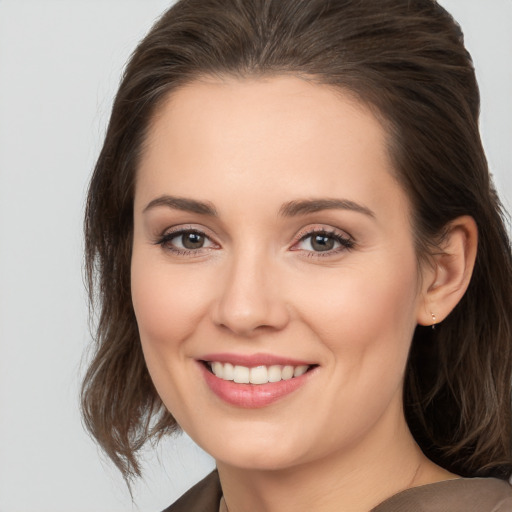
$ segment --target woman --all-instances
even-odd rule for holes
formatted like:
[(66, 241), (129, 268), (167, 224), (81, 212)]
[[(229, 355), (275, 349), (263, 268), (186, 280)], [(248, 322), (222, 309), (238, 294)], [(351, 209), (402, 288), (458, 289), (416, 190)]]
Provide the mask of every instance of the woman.
[(472, 64), (455, 21), (433, 0), (382, 0), (377, 11), (371, 0), (181, 0), (160, 19), (133, 54), (117, 94), (106, 139), (90, 185), (85, 223), (87, 264), (92, 299), (97, 289), (101, 303), (96, 353), (83, 384), (83, 409), (87, 426), (127, 479), (141, 473), (135, 453), (146, 441), (182, 429), (217, 460), (217, 470), (167, 510), (279, 511), (512, 510), (512, 492), (506, 480), (512, 471), (510, 386), (512, 370), (511, 331), (511, 254), (500, 206), (489, 177), (478, 131), (479, 97)]

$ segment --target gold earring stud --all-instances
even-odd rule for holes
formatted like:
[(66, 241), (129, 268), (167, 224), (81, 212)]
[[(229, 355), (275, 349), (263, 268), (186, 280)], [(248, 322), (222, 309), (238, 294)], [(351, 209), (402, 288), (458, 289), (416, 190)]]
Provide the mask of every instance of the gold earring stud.
[(436, 321), (436, 317), (434, 313), (431, 312), (432, 321), (432, 325), (431, 326), (434, 331), (435, 329)]

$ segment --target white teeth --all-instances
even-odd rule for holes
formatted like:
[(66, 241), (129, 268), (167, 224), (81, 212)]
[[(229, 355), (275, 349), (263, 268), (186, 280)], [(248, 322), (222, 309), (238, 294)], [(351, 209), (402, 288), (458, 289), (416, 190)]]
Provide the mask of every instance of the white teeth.
[(288, 365), (283, 366), (279, 365), (248, 367), (215, 361), (208, 363), (212, 371), (219, 379), (235, 381), (236, 383), (249, 384), (265, 384), (271, 382), (278, 382), (282, 380), (289, 380), (295, 377), (299, 377), (308, 371), (309, 365), (294, 366)]
[(220, 378), (224, 378), (224, 371), (223, 364), (219, 362), (213, 362), (212, 365), (212, 370), (214, 374)]
[[(233, 365), (229, 363), (225, 363), (223, 369), (223, 377), (221, 377), (225, 380), (234, 380), (234, 367)], [(218, 363), (221, 364), (222, 366), (222, 363)]]
[(306, 365), (302, 365), (304, 366), (299, 366), (295, 367), (293, 376), (296, 377), (298, 377), (302, 375), (307, 372), (308, 366)]
[(250, 383), (253, 384), (263, 384), (268, 382), (268, 372), (266, 367), (264, 366), (257, 366), (259, 367), (254, 367), (250, 369)]
[(292, 378), (294, 373), (294, 367), (292, 366), (286, 365), (288, 366), (284, 366), (282, 370), (282, 380), (288, 380)]
[[(239, 383), (249, 383), (250, 381), (250, 372), (249, 368), (242, 366), (237, 366), (234, 366), (234, 382)], [(222, 378), (224, 377), (219, 377)]]
[(280, 381), (282, 377), (281, 366), (277, 365), (274, 365), (269, 367), (268, 372), (268, 381), (271, 382), (276, 382)]

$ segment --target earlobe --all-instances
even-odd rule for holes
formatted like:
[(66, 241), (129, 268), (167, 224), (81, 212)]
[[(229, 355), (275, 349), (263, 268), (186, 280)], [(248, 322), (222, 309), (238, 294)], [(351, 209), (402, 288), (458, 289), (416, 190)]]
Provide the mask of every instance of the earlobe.
[(423, 277), (422, 298), (418, 312), (417, 322), (421, 325), (433, 325), (443, 321), (462, 298), (470, 282), (475, 262), (478, 242), (478, 230), (474, 219), (469, 216), (461, 216), (451, 222), (447, 225), (443, 239), (437, 252), (431, 256), (431, 266)]

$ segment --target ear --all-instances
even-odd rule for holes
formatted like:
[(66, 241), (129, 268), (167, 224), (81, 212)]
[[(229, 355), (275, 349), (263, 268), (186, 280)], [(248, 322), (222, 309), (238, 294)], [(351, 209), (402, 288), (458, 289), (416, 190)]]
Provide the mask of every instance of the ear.
[(478, 230), (474, 219), (469, 216), (461, 216), (448, 224), (446, 228), (446, 234), (440, 245), (440, 250), (431, 257), (431, 264), (425, 264), (422, 274), (423, 279), (421, 292), (422, 296), (418, 306), (417, 321), (420, 325), (432, 325), (443, 321), (457, 304), (465, 293), (471, 278), (476, 257), (478, 241)]

